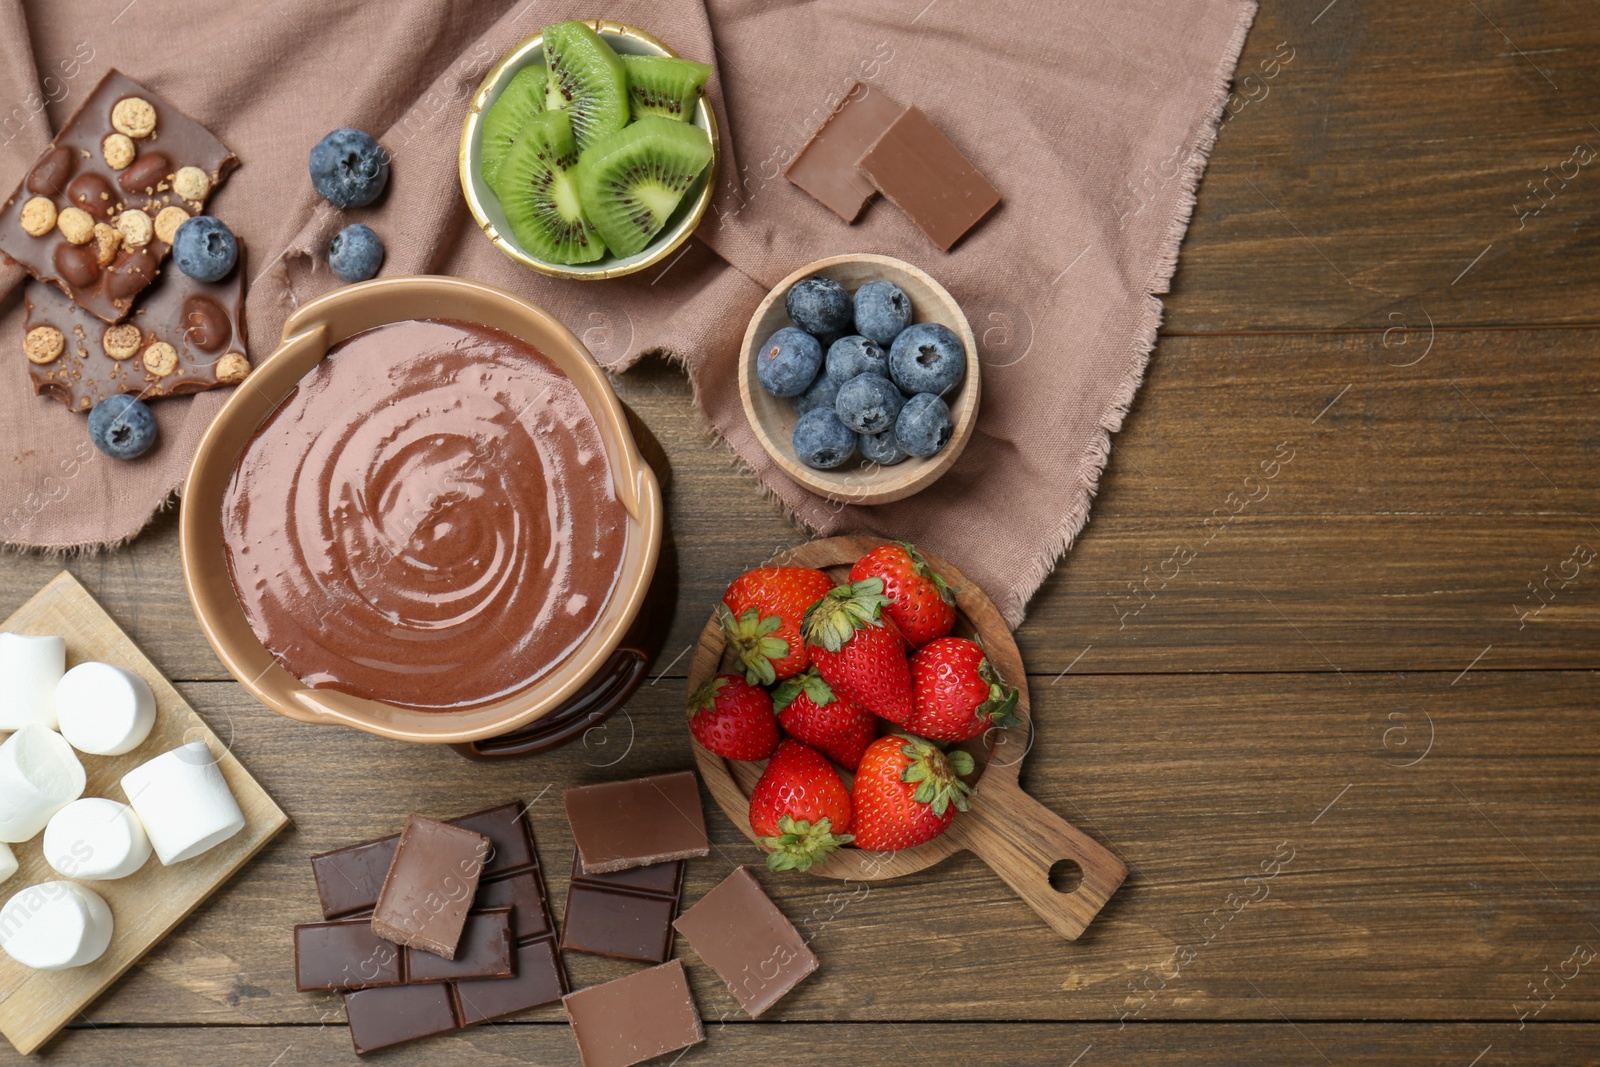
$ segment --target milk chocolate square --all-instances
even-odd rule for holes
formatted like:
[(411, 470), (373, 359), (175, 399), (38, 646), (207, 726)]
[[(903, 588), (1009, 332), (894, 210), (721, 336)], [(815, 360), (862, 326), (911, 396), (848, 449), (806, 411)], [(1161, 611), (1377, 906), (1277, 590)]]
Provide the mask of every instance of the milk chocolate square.
[[(0, 210), (0, 250), (22, 265), (39, 281), (54, 284), (95, 317), (114, 324), (130, 314), (137, 296), (156, 279), (170, 247), (170, 236), (183, 217), (157, 222), (164, 210), (188, 217), (202, 213), (209, 197), (239, 162), (230, 150), (201, 125), (119, 71), (110, 70), (57, 135)], [(101, 225), (93, 237), (84, 236), (78, 223)], [(52, 223), (48, 229), (32, 226), (37, 221)]]
[(695, 773), (685, 772), (571, 788), (564, 793), (564, 804), (584, 869), (591, 874), (602, 874), (674, 860), (706, 856), (710, 851)]
[(388, 940), (453, 960), (480, 878), (492, 850), (488, 836), (411, 814), (407, 819), (372, 917), (373, 932)]
[(854, 221), (877, 190), (858, 168), (857, 161), (906, 109), (877, 88), (854, 81), (843, 99), (822, 126), (786, 169), (787, 178), (849, 223)]
[(1001, 200), (997, 190), (920, 110), (913, 106), (900, 115), (861, 157), (858, 166), (878, 190), (913, 221), (940, 248), (947, 251)]
[(252, 369), (246, 354), (242, 246), (240, 262), (227, 278), (217, 283), (201, 283), (174, 269), (144, 294), (131, 314), (120, 323), (108, 324), (82, 308), (54, 286), (30, 281), (25, 290), (27, 332), (46, 326), (60, 332), (65, 344), (60, 356), (44, 364), (30, 362), (28, 368), (36, 394), (53, 398), (75, 411), (86, 412), (108, 396), (123, 393), (149, 398), (186, 395), (239, 383)]
[(747, 1014), (756, 1019), (820, 966), (801, 935), (773, 903), (747, 868), (740, 866), (672, 924), (700, 957), (720, 975)]
[(675, 961), (564, 996), (563, 1003), (577, 1042), (583, 1067), (627, 1067), (704, 1041), (704, 1033), (681, 961)]

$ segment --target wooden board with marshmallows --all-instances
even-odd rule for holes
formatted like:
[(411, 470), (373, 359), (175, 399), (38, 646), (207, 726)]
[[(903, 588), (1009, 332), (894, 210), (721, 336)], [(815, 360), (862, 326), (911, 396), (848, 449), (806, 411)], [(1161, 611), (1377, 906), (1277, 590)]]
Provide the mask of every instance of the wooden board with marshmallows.
[(24, 1055), (39, 1048), (234, 874), (289, 822), (285, 814), (113, 620), (69, 573), (62, 572), (0, 625), (0, 849), (0, 1031)]

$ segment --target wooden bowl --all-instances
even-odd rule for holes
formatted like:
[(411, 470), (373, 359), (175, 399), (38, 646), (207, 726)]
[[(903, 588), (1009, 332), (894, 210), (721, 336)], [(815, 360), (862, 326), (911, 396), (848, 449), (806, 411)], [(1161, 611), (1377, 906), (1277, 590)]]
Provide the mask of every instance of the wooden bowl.
[[(1032, 728), (1026, 676), (1018, 648), (999, 610), (980, 588), (946, 560), (924, 552), (929, 564), (954, 588), (958, 615), (955, 635), (981, 639), (990, 662), (1008, 682), (1018, 687), (1017, 724), (958, 745), (972, 754), (976, 765), (970, 811), (958, 815), (943, 835), (913, 849), (876, 853), (847, 845), (810, 869), (811, 874), (844, 880), (880, 880), (919, 872), (964, 849), (974, 852), (1061, 936), (1076, 940), (1127, 876), (1126, 867), (1112, 853), (1032, 798), (1018, 785), (1020, 762), (1031, 746)], [(693, 742), (699, 772), (721, 809), (753, 843), (757, 838), (749, 822), (749, 797), (766, 763), (726, 760)], [(815, 567), (841, 582), (861, 555), (886, 542), (871, 537), (838, 537), (808, 543), (773, 557), (767, 565)], [(702, 633), (689, 671), (688, 692), (692, 694), (712, 675), (737, 670), (735, 653), (728, 649), (725, 633), (714, 612)], [(1063, 892), (1052, 885), (1052, 876), (1061, 881), (1074, 864), (1081, 876), (1076, 887)]]
[[(790, 479), (831, 501), (864, 505), (888, 503), (909, 497), (930, 485), (956, 462), (974, 431), (980, 396), (980, 365), (976, 341), (966, 317), (950, 294), (928, 274), (905, 261), (871, 253), (829, 257), (813, 262), (784, 278), (762, 301), (748, 325), (742, 344), (739, 369), (740, 391), (745, 413), (761, 445)], [(913, 322), (937, 322), (955, 331), (967, 354), (965, 378), (945, 399), (951, 410), (953, 436), (941, 451), (928, 458), (911, 457), (887, 468), (860, 457), (834, 470), (819, 470), (801, 463), (790, 441), (797, 418), (791, 399), (772, 396), (759, 383), (755, 354), (771, 334), (790, 323), (783, 298), (793, 283), (818, 274), (836, 281), (852, 293), (866, 282), (880, 277), (900, 287), (913, 302)]]

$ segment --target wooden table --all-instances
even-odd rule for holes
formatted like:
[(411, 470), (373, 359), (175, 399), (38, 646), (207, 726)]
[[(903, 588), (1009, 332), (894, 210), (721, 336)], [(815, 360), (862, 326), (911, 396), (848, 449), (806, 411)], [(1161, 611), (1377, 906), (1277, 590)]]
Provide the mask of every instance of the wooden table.
[[(1125, 858), (1132, 876), (1081, 942), (1059, 940), (971, 856), (869, 891), (798, 877), (761, 879), (810, 936), (824, 967), (759, 1025), (744, 1019), (719, 981), (685, 950), (710, 1039), (683, 1062), (1111, 1064), (1579, 1064), (1600, 1051), (1600, 959), (1600, 851), (1596, 848), (1600, 562), (1572, 563), (1600, 547), (1600, 166), (1567, 164), (1577, 145), (1600, 146), (1600, 8), (1577, 2), (1300, 0), (1265, 4), (1241, 61), (1239, 87), (1205, 181), (1149, 379), (1116, 446), (1089, 529), (1035, 600), (1020, 634), (1040, 726), (1023, 785)], [(170, 514), (122, 551), (67, 562), (295, 819), (295, 826), (46, 1051), (51, 1064), (318, 1064), (352, 1062), (338, 999), (294, 992), (288, 926), (315, 916), (307, 854), (394, 830), (408, 811), (459, 812), (524, 797), (562, 902), (571, 843), (558, 799), (565, 785), (691, 766), (680, 716), (685, 655), (710, 605), (735, 572), (802, 538), (705, 435), (680, 374), (656, 364), (627, 374), (617, 387), (668, 447), (683, 573), (680, 608), (657, 676), (610, 729), (555, 755), (509, 766), (471, 766), (454, 755), (296, 725), (255, 706), (226, 676), (198, 632), (182, 591)], [(559, 1008), (386, 1055), (386, 1064), (577, 1064)], [(1020, 307), (969, 308), (994, 356), (1047, 348)], [(689, 868), (690, 901), (755, 853), (719, 812), (711, 813), (715, 852)], [(0, 610), (9, 611), (56, 572), (58, 561), (10, 556), (0, 568)], [(575, 984), (617, 977), (630, 967), (574, 955)]]

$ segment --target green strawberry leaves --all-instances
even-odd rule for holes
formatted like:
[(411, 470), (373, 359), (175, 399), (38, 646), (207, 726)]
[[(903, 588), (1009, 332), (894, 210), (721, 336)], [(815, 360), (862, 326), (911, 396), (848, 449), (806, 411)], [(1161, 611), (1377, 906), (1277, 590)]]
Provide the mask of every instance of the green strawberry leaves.
[(975, 763), (970, 753), (960, 749), (944, 752), (931, 742), (909, 735), (904, 735), (907, 742), (901, 750), (909, 762), (902, 772), (901, 781), (919, 785), (912, 798), (915, 802), (927, 804), (935, 815), (942, 817), (952, 804), (961, 812), (969, 809), (968, 796), (972, 789), (960, 778), (973, 772)]
[(831, 687), (824, 681), (813, 667), (799, 675), (794, 676), (781, 683), (773, 693), (775, 710), (780, 713), (789, 707), (803, 692), (815, 706), (822, 707), (833, 702), (836, 698)]
[(819, 818), (815, 823), (785, 815), (778, 822), (779, 836), (758, 838), (759, 842), (768, 849), (767, 866), (775, 872), (792, 870), (805, 871), (841, 846), (855, 840), (851, 834), (833, 834), (830, 818)]
[(725, 605), (719, 608), (719, 619), (740, 661), (744, 665), (747, 681), (752, 685), (771, 685), (777, 680), (773, 663), (789, 655), (789, 643), (784, 639), (771, 636), (783, 623), (776, 614), (762, 618), (756, 608), (752, 607), (736, 618)]
[(838, 653), (857, 630), (869, 626), (882, 626), (881, 609), (892, 601), (883, 595), (884, 585), (882, 578), (870, 578), (836, 587), (806, 610), (801, 630), (809, 643), (824, 648), (831, 653)]

